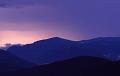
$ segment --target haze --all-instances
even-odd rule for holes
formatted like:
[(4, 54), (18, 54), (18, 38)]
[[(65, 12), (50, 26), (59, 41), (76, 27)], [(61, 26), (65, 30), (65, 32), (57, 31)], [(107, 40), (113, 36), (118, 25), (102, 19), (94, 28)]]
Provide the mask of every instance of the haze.
[(92, 38), (97, 37), (120, 36), (120, 29), (119, 31), (120, 25), (120, 13), (120, 1), (118, 0), (0, 0), (0, 45), (2, 45), (6, 43), (24, 43), (22, 44), (30, 43), (34, 41), (57, 36), (69, 39), (76, 40), (80, 40)]

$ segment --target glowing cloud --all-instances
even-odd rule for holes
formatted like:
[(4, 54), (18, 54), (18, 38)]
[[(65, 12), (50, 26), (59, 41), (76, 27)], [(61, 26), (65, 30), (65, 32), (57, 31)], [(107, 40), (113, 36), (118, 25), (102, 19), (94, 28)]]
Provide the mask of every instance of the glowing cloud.
[(35, 41), (33, 40), (38, 40), (46, 38), (48, 36), (44, 36), (47, 34), (38, 35), (38, 33), (34, 31), (23, 31), (25, 32), (19, 31), (1, 31), (0, 34), (1, 35), (0, 38), (0, 47), (2, 45), (3, 47), (3, 44), (8, 43), (16, 44), (20, 43), (21, 44), (25, 44), (30, 43)]

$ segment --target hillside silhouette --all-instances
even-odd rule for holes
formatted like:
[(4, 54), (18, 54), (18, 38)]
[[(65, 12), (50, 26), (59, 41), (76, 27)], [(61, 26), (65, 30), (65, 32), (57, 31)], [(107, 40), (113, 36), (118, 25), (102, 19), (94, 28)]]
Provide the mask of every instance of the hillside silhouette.
[(104, 58), (112, 60), (119, 60), (120, 56), (120, 37), (106, 37), (96, 38), (88, 40), (78, 41), (72, 41), (65, 39), (57, 37), (52, 38), (38, 41), (31, 44), (29, 44), (21, 46), (18, 45), (10, 47), (7, 51), (8, 51), (13, 54), (14, 54), (22, 59), (35, 63), (40, 64), (46, 64), (51, 63), (57, 61), (63, 60), (78, 56), (93, 56), (97, 57)]
[(88, 40), (78, 41), (73, 41), (57, 37), (53, 37), (55, 38), (51, 38), (43, 40), (37, 41), (33, 43), (25, 45), (14, 45), (10, 47), (5, 51), (6, 50), (0, 50), (0, 76), (120, 76), (120, 37), (106, 37), (96, 38)]
[(0, 72), (13, 71), (24, 68), (33, 67), (37, 65), (32, 63), (31, 63), (27, 61), (23, 60), (16, 56), (6, 51), (0, 49)]
[(14, 76), (119, 76), (120, 74), (119, 69), (120, 71), (120, 63), (118, 62), (113, 62), (109, 60), (101, 58), (96, 57), (84, 56), (80, 56), (82, 57), (78, 57), (66, 60), (53, 63), (39, 66), (37, 67), (26, 69), (19, 70), (14, 72), (2, 73), (0, 73), (4, 76), (9, 76), (7, 75)]

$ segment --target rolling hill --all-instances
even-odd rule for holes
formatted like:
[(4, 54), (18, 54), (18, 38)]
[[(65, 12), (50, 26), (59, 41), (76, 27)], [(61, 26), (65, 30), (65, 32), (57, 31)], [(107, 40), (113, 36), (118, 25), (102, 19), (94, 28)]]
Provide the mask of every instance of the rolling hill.
[(51, 63), (57, 61), (63, 60), (78, 56), (92, 56), (104, 58), (112, 60), (119, 60), (120, 58), (120, 37), (106, 37), (96, 38), (88, 40), (78, 41), (72, 41), (65, 39), (57, 37), (55, 37), (53, 38), (47, 39), (38, 41), (31, 44), (29, 44), (21, 46), (18, 45), (10, 47), (7, 51), (8, 51), (13, 54), (21, 58), (22, 59), (35, 63), (40, 64), (46, 64)]
[(3, 76), (10, 76), (8, 75), (13, 76), (119, 76), (120, 74), (119, 69), (120, 71), (120, 63), (118, 62), (113, 62), (109, 60), (101, 58), (96, 57), (84, 56), (80, 56), (82, 57), (77, 57), (66, 60), (53, 63), (40, 66), (32, 68), (19, 70), (14, 72), (2, 73), (0, 73)]
[(3, 72), (16, 70), (24, 68), (28, 68), (29, 66), (29, 68), (35, 66), (35, 64), (31, 63), (21, 59), (14, 55), (6, 51), (0, 49), (0, 72)]

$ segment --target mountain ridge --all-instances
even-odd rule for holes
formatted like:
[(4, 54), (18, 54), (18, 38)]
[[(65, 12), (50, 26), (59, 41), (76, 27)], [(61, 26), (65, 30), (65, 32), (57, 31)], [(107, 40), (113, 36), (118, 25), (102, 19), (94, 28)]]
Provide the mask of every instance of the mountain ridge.
[(96, 38), (88, 40), (80, 41), (74, 41), (68, 40), (61, 38), (57, 37), (53, 37), (53, 38), (42, 40), (37, 41), (31, 44), (29, 44), (21, 46), (14, 46), (10, 47), (7, 51), (8, 51), (20, 57), (26, 59), (24, 60), (32, 61), (39, 64), (49, 63), (53, 62), (57, 60), (57, 61), (66, 59), (71, 58), (77, 56), (92, 56), (105, 58), (113, 60), (119, 60), (120, 50), (119, 52), (120, 48), (120, 37), (104, 37)]

